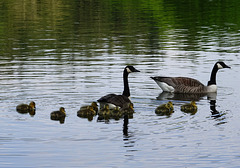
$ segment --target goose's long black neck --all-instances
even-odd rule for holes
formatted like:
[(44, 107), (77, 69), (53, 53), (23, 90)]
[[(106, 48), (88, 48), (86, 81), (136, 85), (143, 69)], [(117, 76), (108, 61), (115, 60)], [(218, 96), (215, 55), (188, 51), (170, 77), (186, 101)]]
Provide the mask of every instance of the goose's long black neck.
[(126, 69), (125, 69), (123, 73), (123, 78), (124, 86), (124, 90), (122, 94), (123, 95), (129, 97), (130, 95), (130, 93), (128, 81), (128, 73)]
[(212, 70), (210, 78), (210, 81), (208, 81), (208, 86), (211, 85), (216, 85), (216, 76), (218, 69), (217, 65), (215, 64)]

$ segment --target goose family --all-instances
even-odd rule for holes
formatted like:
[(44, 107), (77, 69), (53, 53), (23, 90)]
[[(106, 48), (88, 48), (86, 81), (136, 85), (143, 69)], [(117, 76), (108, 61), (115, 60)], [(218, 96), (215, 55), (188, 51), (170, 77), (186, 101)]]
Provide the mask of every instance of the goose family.
[(104, 96), (97, 100), (100, 104), (100, 109), (103, 108), (105, 104), (109, 104), (109, 108), (112, 109), (118, 106), (123, 109), (126, 108), (128, 108), (131, 102), (130, 97), (130, 91), (128, 81), (128, 75), (131, 73), (136, 72), (140, 72), (140, 71), (136, 69), (132, 66), (129, 65), (125, 67), (123, 71), (123, 76), (124, 90), (122, 94), (123, 95), (109, 94), (108, 94)]
[(207, 86), (206, 86), (197, 80), (192, 78), (184, 77), (167, 77), (159, 76), (151, 77), (159, 86), (164, 92), (184, 93), (204, 93), (217, 92), (216, 77), (216, 75), (219, 69), (227, 68), (231, 68), (228, 66), (223, 62), (216, 62), (212, 70), (211, 74), (210, 79), (208, 82)]
[[(97, 114), (97, 113), (101, 116), (108, 116), (112, 115), (112, 116), (117, 118), (123, 115), (127, 115), (135, 113), (134, 112), (133, 104), (130, 99), (130, 91), (128, 81), (128, 74), (135, 72), (141, 72), (130, 65), (129, 65), (124, 68), (123, 73), (123, 81), (124, 89), (121, 95), (113, 94), (108, 94), (104, 96), (97, 100), (100, 104), (100, 109), (99, 114), (98, 111), (98, 107), (97, 102), (92, 102), (91, 105), (86, 106), (82, 106), (77, 113), (79, 117), (89, 115), (93, 116)], [(151, 77), (160, 87), (164, 92), (177, 93), (207, 93), (209, 94), (217, 92), (216, 75), (219, 69), (231, 68), (223, 62), (220, 61), (215, 63), (212, 70), (210, 78), (208, 82), (207, 86), (203, 85), (202, 83), (195, 79), (186, 77), (163, 77), (161, 76)], [(173, 112), (173, 105), (170, 100), (168, 103), (160, 105), (155, 109), (155, 113), (159, 115), (171, 115)], [(21, 104), (16, 107), (16, 110), (21, 113), (30, 113), (30, 115), (35, 115), (35, 102), (31, 101), (28, 106), (28, 104)], [(55, 111), (50, 114), (50, 118), (53, 120), (60, 120), (66, 117), (66, 113), (64, 107), (60, 107), (59, 111)], [(197, 107), (195, 101), (181, 106), (181, 111), (188, 112), (197, 112)]]

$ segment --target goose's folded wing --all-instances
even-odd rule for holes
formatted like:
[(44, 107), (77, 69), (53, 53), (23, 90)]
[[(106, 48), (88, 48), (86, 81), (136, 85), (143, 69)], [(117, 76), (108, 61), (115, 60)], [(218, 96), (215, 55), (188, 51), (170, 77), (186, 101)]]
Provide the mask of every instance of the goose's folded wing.
[(117, 106), (122, 107), (127, 103), (130, 103), (131, 102), (128, 97), (127, 97), (123, 95), (109, 94), (107, 95), (102, 97), (97, 101), (100, 102), (104, 102), (113, 104)]
[(206, 89), (206, 87), (199, 81), (195, 79), (186, 77), (164, 77), (159, 76), (155, 77), (150, 77), (154, 80), (158, 83), (158, 82), (162, 82), (167, 84), (168, 85), (173, 87), (175, 93), (200, 93), (205, 91)]
[(116, 96), (116, 94), (108, 94), (104, 96), (97, 100), (99, 102), (108, 102), (111, 98), (112, 97)]
[(190, 86), (196, 86), (194, 87), (200, 86), (204, 86), (201, 82), (195, 79), (186, 77), (167, 77), (157, 76), (155, 77), (150, 77), (154, 80), (159, 82), (163, 82), (173, 87), (175, 87), (179, 85)]

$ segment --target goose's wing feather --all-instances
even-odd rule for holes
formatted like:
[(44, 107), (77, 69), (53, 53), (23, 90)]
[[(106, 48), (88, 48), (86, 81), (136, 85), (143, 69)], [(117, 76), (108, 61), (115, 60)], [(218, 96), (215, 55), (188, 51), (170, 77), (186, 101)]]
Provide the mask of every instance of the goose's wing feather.
[(127, 104), (131, 102), (127, 96), (121, 95), (112, 94), (108, 94), (108, 95), (102, 97), (98, 100), (97, 101), (101, 103), (102, 102), (109, 103), (113, 104), (122, 108), (126, 103), (127, 103)]
[(164, 77), (158, 76), (156, 77), (152, 77), (152, 79), (158, 82), (163, 82), (170, 86), (172, 86), (174, 88), (174, 92), (177, 93), (200, 93), (205, 91), (205, 86), (199, 81), (195, 79), (186, 77)]
[(116, 96), (116, 94), (115, 94), (108, 94), (104, 96), (97, 100), (99, 102), (105, 102), (110, 103), (108, 102), (111, 98), (112, 97)]

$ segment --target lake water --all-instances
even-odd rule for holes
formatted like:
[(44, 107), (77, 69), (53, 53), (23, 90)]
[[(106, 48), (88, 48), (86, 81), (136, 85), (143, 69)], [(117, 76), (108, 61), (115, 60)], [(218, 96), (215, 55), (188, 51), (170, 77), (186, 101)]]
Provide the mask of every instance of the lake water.
[[(239, 96), (240, 66), (240, 19), (239, 10), (240, 2), (232, 1), (179, 1), (175, 0), (167, 1), (98, 1), (80, 1), (74, 0), (66, 1), (38, 1), (34, 0), (20, 1), (8, 1), (0, 2), (0, 82), (1, 86), (0, 93), (1, 118), (0, 127), (0, 167), (125, 167), (238, 167), (240, 163), (240, 127), (239, 123), (240, 117), (238, 106), (240, 100)], [(118, 120), (98, 121), (96, 116), (91, 120), (77, 117), (77, 112), (81, 106), (86, 105), (109, 93), (121, 94), (123, 90), (122, 72), (125, 65), (132, 65), (142, 72), (129, 74), (129, 82), (131, 94), (131, 99), (134, 104), (135, 114), (127, 122), (123, 119)], [(220, 70), (217, 75), (218, 92), (212, 99), (207, 96), (194, 98), (183, 95), (163, 95), (161, 90), (150, 77), (158, 75), (169, 76), (185, 76), (195, 78), (206, 84), (209, 79), (211, 70), (215, 62), (221, 60), (232, 68)], [(170, 101), (174, 102), (174, 113), (170, 116), (157, 116), (154, 109), (159, 105)], [(36, 101), (36, 114), (32, 116), (16, 112), (16, 105)], [(182, 112), (179, 107), (193, 99), (197, 99), (198, 112), (192, 115)], [(61, 107), (65, 107), (67, 115), (63, 124), (56, 121), (50, 120), (50, 113)]]

